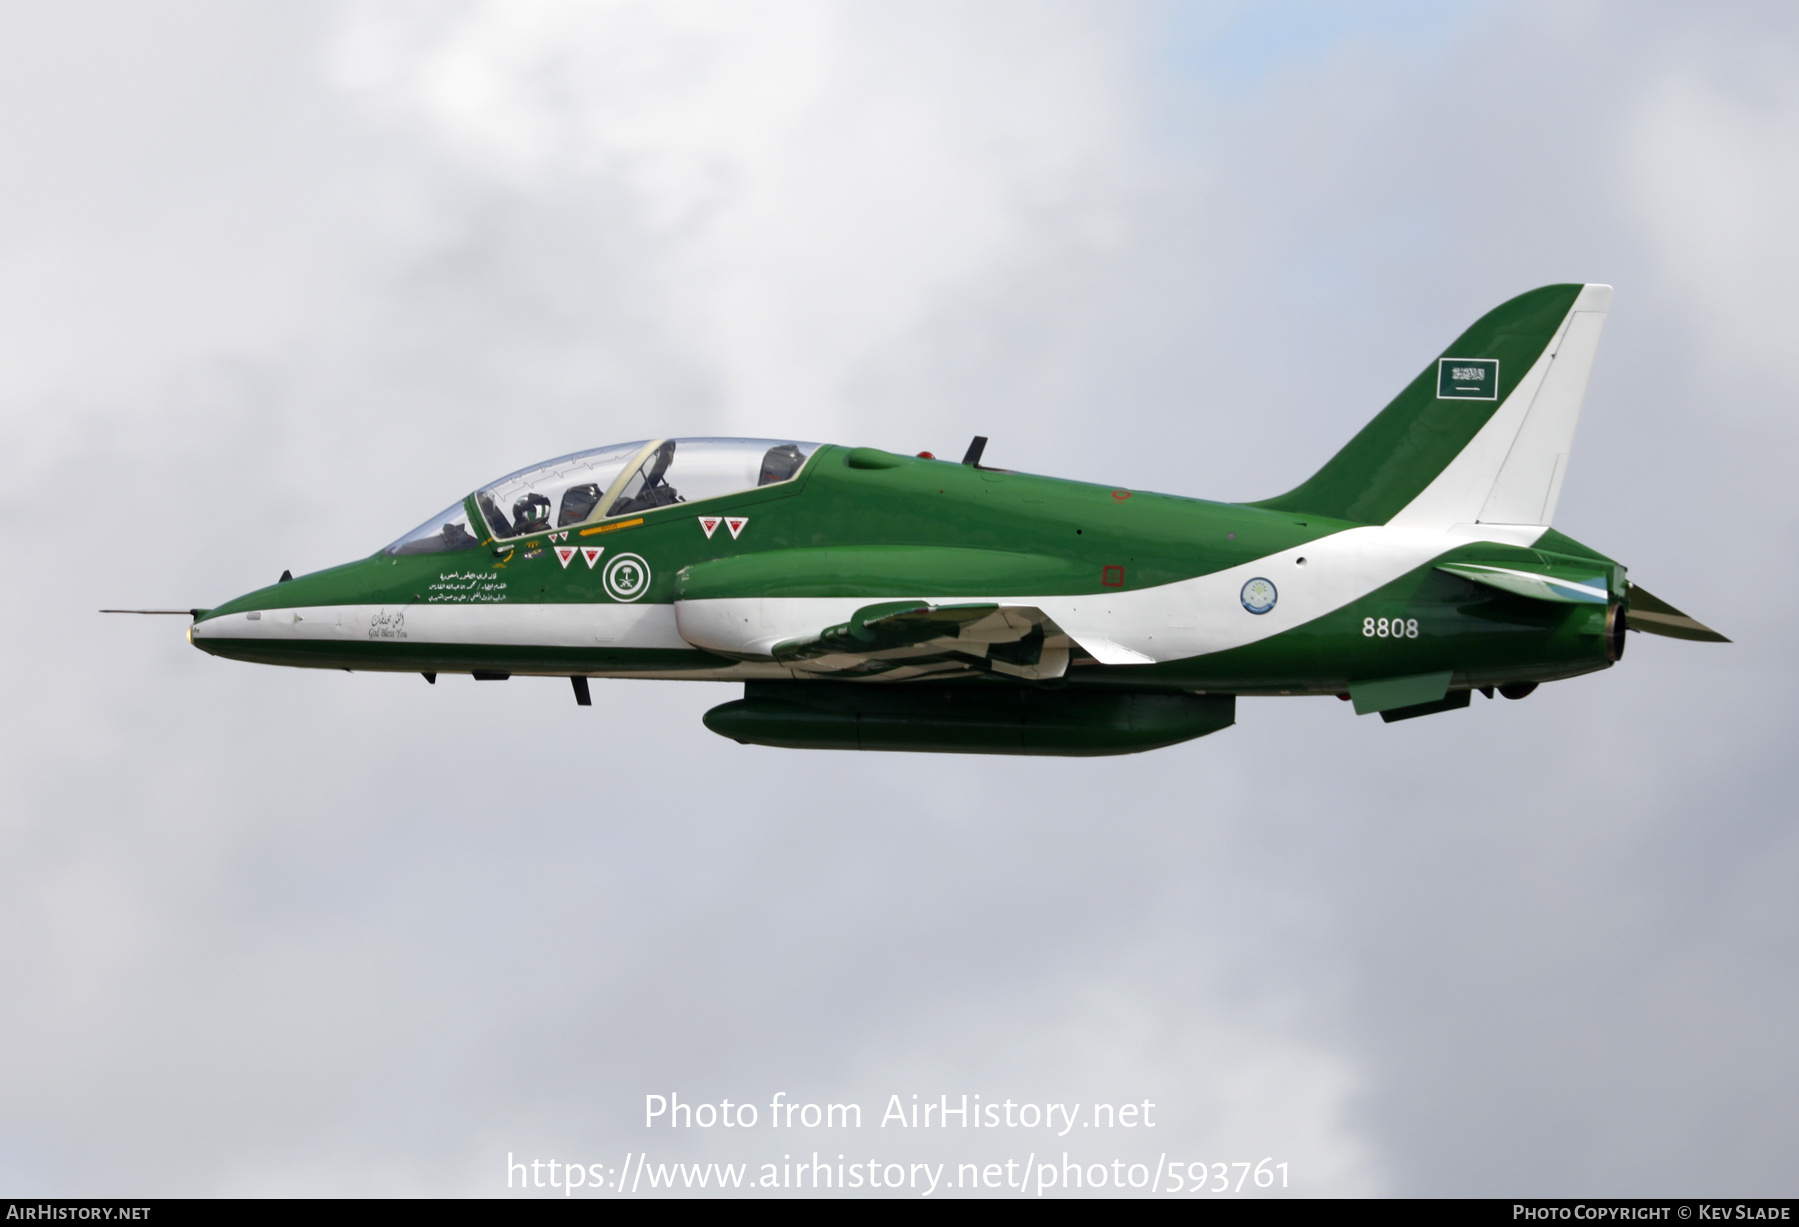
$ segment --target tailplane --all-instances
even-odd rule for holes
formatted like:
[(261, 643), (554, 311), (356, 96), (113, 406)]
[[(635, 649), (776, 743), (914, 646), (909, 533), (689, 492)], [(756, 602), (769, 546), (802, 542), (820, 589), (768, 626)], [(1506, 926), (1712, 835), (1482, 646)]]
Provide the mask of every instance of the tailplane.
[(1532, 290), (1497, 307), (1470, 327), (1316, 474), (1291, 492), (1255, 505), (1273, 509), (1365, 523), (1436, 529), (1464, 523), (1549, 525), (1555, 512), (1578, 417), (1613, 290), (1606, 284), (1564, 284)]

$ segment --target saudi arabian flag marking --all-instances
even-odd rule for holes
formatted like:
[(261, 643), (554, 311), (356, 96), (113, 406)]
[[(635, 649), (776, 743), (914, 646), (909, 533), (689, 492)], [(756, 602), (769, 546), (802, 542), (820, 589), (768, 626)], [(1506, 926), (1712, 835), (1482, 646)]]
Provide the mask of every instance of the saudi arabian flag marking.
[(1439, 360), (1438, 399), (1451, 399), (1498, 400), (1499, 360), (1444, 358)]

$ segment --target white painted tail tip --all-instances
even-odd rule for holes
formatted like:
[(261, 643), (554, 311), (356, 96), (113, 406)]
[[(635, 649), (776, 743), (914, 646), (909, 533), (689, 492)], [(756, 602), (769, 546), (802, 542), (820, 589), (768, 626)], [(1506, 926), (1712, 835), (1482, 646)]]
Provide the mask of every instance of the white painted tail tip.
[(1594, 283), (1585, 285), (1573, 306), (1573, 311), (1603, 313), (1609, 311), (1613, 292), (1613, 286)]

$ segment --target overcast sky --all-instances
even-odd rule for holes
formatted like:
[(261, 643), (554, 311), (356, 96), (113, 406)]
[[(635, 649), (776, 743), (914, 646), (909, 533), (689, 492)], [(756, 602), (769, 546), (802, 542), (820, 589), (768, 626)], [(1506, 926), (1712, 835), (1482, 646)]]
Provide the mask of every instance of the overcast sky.
[[(479, 4), (7, 3), (0, 12), (0, 505), (14, 530), (0, 693), (0, 1194), (504, 1194), (506, 1155), (617, 1166), (627, 1151), (758, 1164), (790, 1152), (948, 1162), (1038, 1157), (1284, 1161), (1302, 1194), (1794, 1194), (1799, 1135), (1799, 925), (1794, 600), (1799, 305), (1799, 18), (1789, 4), (1510, 3), (1233, 4)], [(1244, 700), (1234, 729), (1140, 757), (1074, 760), (790, 752), (734, 745), (699, 724), (734, 686), (602, 681), (584, 710), (561, 683), (278, 670), (213, 659), (184, 643), (181, 620), (99, 618), (100, 606), (195, 607), (372, 551), (488, 477), (576, 448), (669, 433), (786, 436), (955, 455), (979, 432), (991, 464), (1173, 493), (1253, 500), (1297, 485), (1482, 311), (1558, 280), (1617, 286), (1556, 527), (1628, 564), (1633, 580), (1731, 636), (1730, 647), (1634, 637), (1619, 668), (1393, 727), (1327, 699)], [(1154, 1134), (906, 1133), (874, 1124), (890, 1094), (1158, 1105)], [(644, 1130), (643, 1096), (767, 1101), (860, 1102), (857, 1134)]]

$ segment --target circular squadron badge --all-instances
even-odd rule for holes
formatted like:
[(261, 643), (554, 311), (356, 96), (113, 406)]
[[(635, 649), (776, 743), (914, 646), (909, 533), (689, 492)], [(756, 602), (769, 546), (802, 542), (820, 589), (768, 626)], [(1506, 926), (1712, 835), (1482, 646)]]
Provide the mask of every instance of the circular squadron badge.
[(1276, 604), (1278, 595), (1275, 585), (1266, 578), (1256, 577), (1246, 582), (1241, 591), (1241, 600), (1244, 607), (1252, 614), (1260, 615), (1269, 612)]
[(646, 592), (650, 584), (651, 574), (649, 566), (641, 556), (629, 552), (614, 557), (603, 570), (603, 582), (607, 592), (619, 602), (633, 602)]

